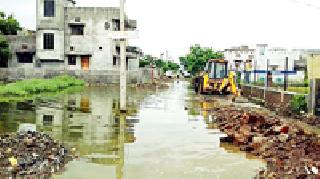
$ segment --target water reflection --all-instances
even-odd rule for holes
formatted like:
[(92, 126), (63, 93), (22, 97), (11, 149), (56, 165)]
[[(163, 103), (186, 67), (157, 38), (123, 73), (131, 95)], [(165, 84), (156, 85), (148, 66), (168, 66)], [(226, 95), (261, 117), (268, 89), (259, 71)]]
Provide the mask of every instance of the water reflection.
[(156, 93), (154, 91), (129, 88), (127, 102), (129, 111), (126, 116), (120, 113), (119, 95), (117, 87), (102, 88), (98, 87), (90, 87), (81, 92), (52, 97), (43, 97), (21, 102), (0, 103), (0, 129), (1, 133), (17, 131), (20, 124), (35, 124), (38, 131), (43, 131), (64, 143), (67, 147), (76, 149), (76, 154), (79, 158), (68, 164), (66, 170), (61, 174), (54, 176), (54, 178), (167, 178), (228, 178), (232, 177), (245, 178), (253, 176), (257, 167), (262, 165), (259, 161), (249, 161), (241, 155), (228, 153), (225, 145), (220, 143), (220, 137), (224, 136), (216, 128), (208, 112), (214, 104), (209, 101), (200, 102), (192, 99), (188, 101), (189, 92), (187, 88), (188, 84), (181, 82), (174, 84), (167, 90)]
[[(18, 127), (24, 124), (35, 124), (38, 131), (43, 131), (49, 134), (55, 138), (61, 141), (70, 148), (75, 148), (80, 158), (78, 162), (82, 162), (96, 164), (101, 164), (105, 166), (111, 166), (115, 167), (115, 178), (122, 178), (124, 161), (124, 144), (136, 142), (134, 127), (139, 120), (135, 115), (137, 105), (139, 101), (145, 94), (136, 93), (128, 100), (129, 112), (130, 117), (121, 116), (119, 112), (119, 96), (116, 89), (110, 88), (89, 88), (80, 93), (68, 95), (63, 95), (58, 97), (45, 99), (45, 98), (30, 100), (22, 102), (13, 102), (9, 103), (5, 102), (0, 103), (0, 133), (13, 132), (18, 131)], [(72, 163), (70, 169), (65, 172), (65, 174), (56, 177), (67, 178), (74, 175), (78, 172), (72, 170)], [(133, 88), (131, 91), (136, 92)]]

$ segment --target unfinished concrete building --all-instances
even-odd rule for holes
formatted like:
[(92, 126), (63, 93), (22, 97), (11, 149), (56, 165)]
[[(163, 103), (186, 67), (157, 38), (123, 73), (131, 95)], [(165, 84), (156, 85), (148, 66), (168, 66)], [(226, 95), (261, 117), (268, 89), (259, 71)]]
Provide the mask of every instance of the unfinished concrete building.
[[(75, 7), (75, 0), (37, 0), (37, 26), (36, 37), (37, 41), (36, 56), (37, 64), (43, 68), (70, 70), (81, 70), (85, 71), (92, 70), (119, 70), (119, 60), (120, 46), (118, 41), (112, 37), (120, 30), (120, 12), (119, 8), (111, 7)], [(127, 48), (127, 69), (133, 71), (138, 70), (138, 63), (139, 53), (133, 48)], [(136, 29), (136, 20), (129, 20), (126, 16), (125, 25), (126, 30), (133, 31)]]

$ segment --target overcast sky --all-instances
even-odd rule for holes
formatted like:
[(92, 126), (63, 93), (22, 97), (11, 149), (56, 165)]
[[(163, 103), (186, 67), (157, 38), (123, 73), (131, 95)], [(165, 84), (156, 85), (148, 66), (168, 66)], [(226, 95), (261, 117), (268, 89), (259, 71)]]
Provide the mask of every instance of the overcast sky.
[[(126, 7), (129, 18), (138, 20), (139, 39), (135, 40), (131, 40), (131, 44), (140, 46), (145, 52), (159, 57), (161, 52), (169, 51), (169, 55), (175, 58), (187, 53), (190, 44), (200, 43), (203, 46), (209, 46), (217, 49), (221, 49), (239, 45), (246, 44), (253, 46), (258, 43), (267, 43), (272, 46), (294, 48), (320, 48), (320, 0), (126, 0)], [(0, 9), (8, 13), (13, 12), (24, 27), (35, 29), (36, 9), (36, 0), (0, 0)], [(119, 0), (77, 0), (77, 6), (117, 6)]]

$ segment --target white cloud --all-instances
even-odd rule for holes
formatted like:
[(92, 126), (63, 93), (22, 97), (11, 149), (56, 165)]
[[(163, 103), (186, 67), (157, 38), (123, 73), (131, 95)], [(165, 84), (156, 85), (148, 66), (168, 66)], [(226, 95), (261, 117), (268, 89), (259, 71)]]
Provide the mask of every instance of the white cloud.
[[(320, 15), (320, 4), (318, 0), (126, 0), (127, 4), (127, 11), (130, 18), (138, 20), (138, 27), (140, 34), (140, 39), (135, 40), (131, 40), (131, 43), (141, 46), (146, 53), (150, 53), (154, 55), (159, 56), (161, 52), (168, 50), (171, 55), (175, 57), (186, 53), (190, 44), (199, 43), (205, 46), (211, 46), (217, 48), (224, 48), (244, 44), (253, 45), (257, 43), (268, 43), (274, 46), (316, 48), (320, 48), (320, 26), (317, 22)], [(2, 8), (7, 12), (14, 12), (23, 25), (33, 29), (35, 28), (35, 0), (0, 0)], [(118, 0), (77, 0), (77, 6), (118, 6)]]

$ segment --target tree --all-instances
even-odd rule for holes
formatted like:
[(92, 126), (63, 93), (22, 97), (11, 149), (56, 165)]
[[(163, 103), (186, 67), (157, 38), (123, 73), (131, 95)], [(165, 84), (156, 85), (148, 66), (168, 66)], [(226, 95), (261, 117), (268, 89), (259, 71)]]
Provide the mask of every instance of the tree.
[(145, 55), (144, 57), (139, 60), (139, 67), (141, 67), (142, 68), (151, 64), (153, 64), (153, 57), (150, 55)]
[(5, 37), (0, 33), (0, 67), (7, 67), (8, 61), (9, 57), (10, 59), (11, 54), (9, 49), (9, 45)]
[(179, 69), (179, 65), (175, 63), (169, 61), (168, 64), (168, 69), (173, 71), (177, 71)]
[(156, 68), (161, 69), (165, 72), (169, 70), (176, 71), (179, 69), (179, 65), (175, 63), (171, 62), (170, 61), (166, 62), (160, 59), (155, 58), (150, 55), (147, 55), (145, 56), (139, 60), (139, 67), (144, 67), (148, 65), (154, 65)]
[(186, 55), (179, 58), (180, 62), (180, 64), (184, 66), (185, 70), (187, 70), (193, 74), (193, 75), (199, 72), (204, 69), (208, 60), (211, 59), (218, 59), (223, 58), (223, 54), (218, 52), (213, 51), (212, 48), (203, 48), (199, 45), (193, 45), (195, 46), (191, 46), (190, 49), (189, 54)]
[(13, 15), (9, 15), (8, 18), (5, 13), (0, 11), (0, 67), (7, 67), (8, 65), (8, 60), (10, 57), (11, 56), (8, 42), (4, 35), (16, 35), (18, 30), (22, 30), (21, 29), (19, 22), (15, 19)]
[(14, 15), (8, 15), (10, 16), (6, 17), (5, 13), (0, 11), (0, 32), (1, 32), (5, 35), (16, 35), (17, 33), (17, 31), (21, 30), (21, 29), (19, 22), (12, 16)]

